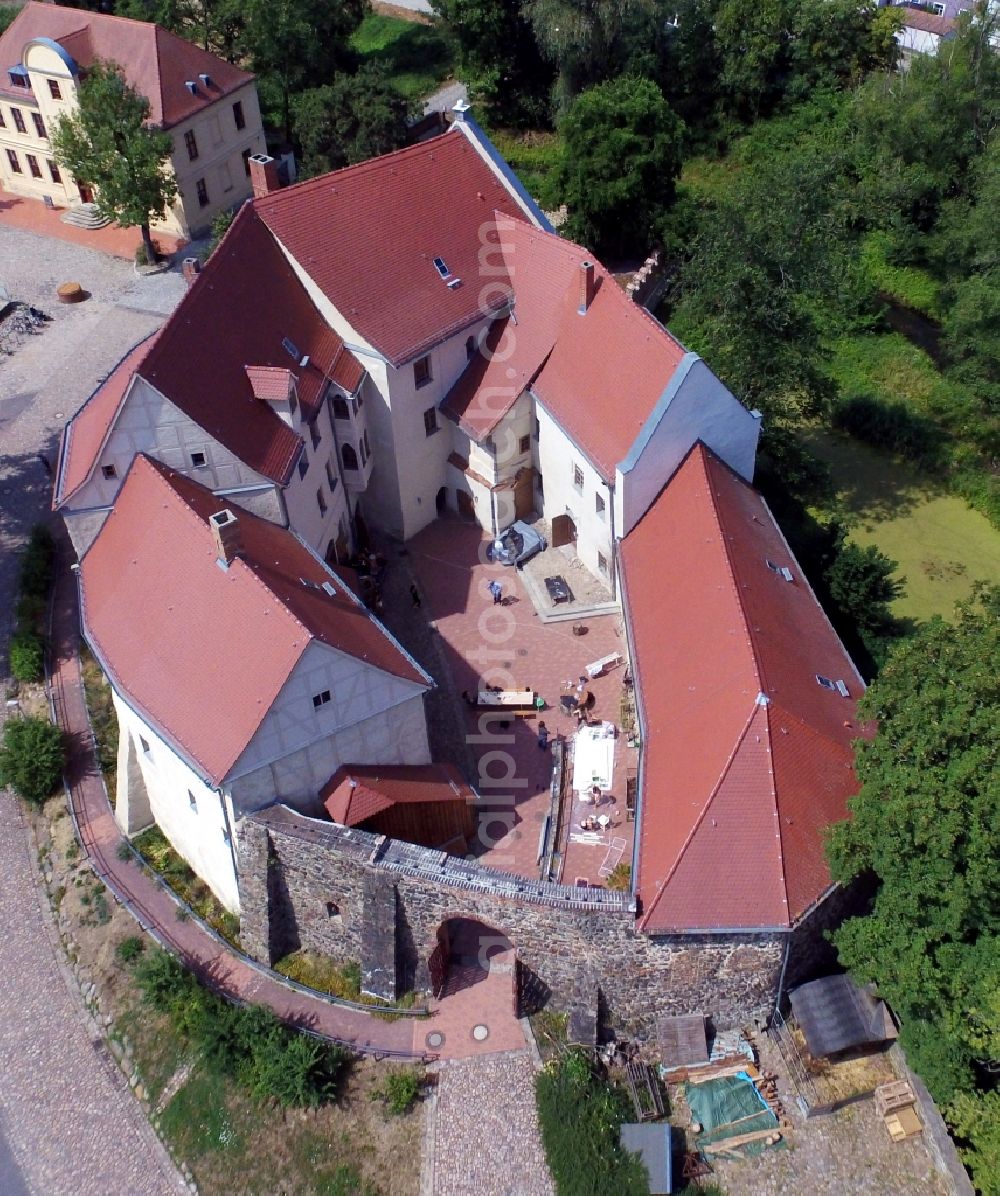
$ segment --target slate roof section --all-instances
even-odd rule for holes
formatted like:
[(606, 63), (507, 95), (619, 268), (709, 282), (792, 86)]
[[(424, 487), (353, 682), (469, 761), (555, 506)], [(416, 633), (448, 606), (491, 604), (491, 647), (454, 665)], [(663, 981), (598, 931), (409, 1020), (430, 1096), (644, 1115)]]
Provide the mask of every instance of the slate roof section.
[[(518, 204), (463, 133), (455, 128), (437, 138), (286, 188), (252, 201), (261, 220), (356, 332), (397, 368), (483, 316), (484, 253), (491, 268), (487, 281), (494, 285), (485, 300), (488, 310), (503, 307), (509, 288), (496, 240), (494, 212), (520, 216)], [(459, 286), (450, 289), (433, 264), (440, 257)]]
[[(847, 816), (847, 800), (857, 791), (851, 742), (865, 731), (856, 722), (856, 701), (864, 687), (761, 497), (699, 442), (622, 545), (623, 585), (644, 734), (644, 765), (640, 802), (637, 889), (641, 902), (640, 928), (651, 932), (792, 927), (832, 885), (823, 852), (824, 827)], [(819, 685), (816, 675), (847, 683), (849, 698)], [(791, 570), (792, 582), (770, 568), (767, 562)]]
[[(250, 741), (303, 653), (314, 639), (424, 690), (431, 685), (427, 676), (341, 582), (291, 532), (242, 510), (238, 514), (243, 552), (225, 569), (219, 566), (209, 517), (225, 506), (211, 491), (141, 454), (134, 461), (110, 515), (80, 564), (83, 625), (89, 640), (117, 691), (213, 785), (221, 784)], [(321, 588), (331, 583), (334, 595)]]
[(130, 385), (158, 334), (155, 332), (131, 349), (92, 394), (65, 427), (60, 450), (60, 462), (54, 491), (53, 504), (54, 510), (66, 501), (86, 482), (102, 450), (108, 434), (127, 394)]
[(898, 1032), (886, 1005), (868, 989), (857, 986), (847, 974), (824, 977), (801, 985), (789, 993), (793, 1015), (801, 1028), (810, 1054), (817, 1059), (856, 1048), (875, 1046), (897, 1037)]
[[(652, 316), (629, 299), (613, 277), (584, 248), (521, 220), (497, 216), (497, 229), (506, 271), (513, 290), (513, 317), (501, 316), (491, 326), (484, 342), (443, 402), (442, 409), (478, 442), (489, 435), (525, 388), (529, 388), (587, 456), (606, 481), (612, 482), (617, 464), (624, 460), (684, 357), (686, 351)], [(585, 315), (579, 312), (581, 272), (585, 262), (593, 263), (596, 293)]]
[[(150, 102), (149, 122), (169, 129), (254, 80), (253, 75), (234, 66), (181, 37), (151, 23), (29, 0), (0, 39), (0, 71), (20, 63), (26, 42), (45, 36), (59, 43), (81, 68), (89, 66), (97, 59), (114, 61), (121, 66), (129, 83)], [(188, 80), (197, 83), (197, 93), (193, 95), (185, 85)], [(198, 76), (208, 74), (212, 85), (205, 87)]]
[(475, 802), (475, 794), (454, 765), (442, 764), (378, 766), (349, 764), (341, 766), (319, 794), (330, 816), (334, 821), (346, 826), (357, 826), (398, 803), (463, 802), (469, 804)]

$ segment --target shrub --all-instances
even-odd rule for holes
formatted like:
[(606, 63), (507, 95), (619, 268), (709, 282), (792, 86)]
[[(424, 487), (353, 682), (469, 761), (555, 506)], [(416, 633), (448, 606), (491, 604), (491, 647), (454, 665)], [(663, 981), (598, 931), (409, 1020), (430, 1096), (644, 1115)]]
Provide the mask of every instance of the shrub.
[(143, 959), (136, 971), (136, 978), (145, 1001), (156, 1011), (175, 1015), (180, 1014), (185, 1004), (193, 999), (199, 987), (197, 980), (174, 956), (161, 949), (156, 949)]
[(116, 951), (116, 957), (121, 964), (132, 964), (142, 956), (145, 949), (145, 941), (140, 935), (129, 935), (117, 944)]
[(28, 802), (39, 806), (55, 791), (61, 778), (65, 760), (65, 754), (61, 730), (46, 720), (34, 717), (11, 719), (4, 728), (2, 748), (0, 746), (0, 783), (9, 785)]
[(422, 1077), (418, 1069), (414, 1067), (395, 1067), (388, 1070), (381, 1081), (370, 1093), (370, 1100), (382, 1102), (391, 1114), (399, 1116), (408, 1112), (416, 1100), (421, 1087)]
[(631, 881), (631, 866), (623, 861), (617, 864), (611, 871), (607, 879), (607, 887), (612, 890), (625, 891), (629, 889)]
[(36, 525), (32, 532), (22, 557), (21, 572), (21, 593), (42, 599), (46, 597), (51, 583), (53, 571), (54, 542), (48, 528), (43, 525)]
[(833, 415), (834, 425), (856, 437), (877, 447), (898, 453), (928, 469), (941, 466), (943, 433), (933, 422), (915, 413), (904, 403), (882, 401), (868, 395), (857, 395), (838, 403)]
[(542, 1139), (551, 1173), (560, 1196), (589, 1196), (596, 1192), (613, 1192), (621, 1196), (637, 1196), (648, 1193), (646, 1173), (638, 1157), (624, 1150), (619, 1141), (619, 1126), (632, 1116), (631, 1104), (623, 1092), (600, 1078), (583, 1052), (574, 1050), (546, 1064), (536, 1078), (536, 1094)]
[(41, 637), (32, 631), (20, 631), (13, 636), (10, 645), (10, 665), (13, 676), (21, 683), (34, 683), (42, 680), (44, 673), (44, 645)]

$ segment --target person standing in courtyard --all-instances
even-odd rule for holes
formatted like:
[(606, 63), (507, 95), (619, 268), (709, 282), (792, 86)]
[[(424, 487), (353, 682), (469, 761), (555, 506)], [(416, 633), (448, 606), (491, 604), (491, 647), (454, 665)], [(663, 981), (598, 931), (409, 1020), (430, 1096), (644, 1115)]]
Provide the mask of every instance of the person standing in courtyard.
[(493, 604), (498, 605), (502, 603), (503, 592), (500, 582), (494, 579), (489, 584), (488, 588), (493, 598)]
[(539, 722), (538, 727), (538, 746), (542, 751), (548, 747), (548, 737), (549, 733), (546, 724), (543, 722)]

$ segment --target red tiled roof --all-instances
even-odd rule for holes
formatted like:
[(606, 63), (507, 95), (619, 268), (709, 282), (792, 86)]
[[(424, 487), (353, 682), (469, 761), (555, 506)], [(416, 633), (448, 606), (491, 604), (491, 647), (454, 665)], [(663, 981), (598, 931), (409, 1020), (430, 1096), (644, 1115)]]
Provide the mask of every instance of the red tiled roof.
[(594, 261), (585, 249), (521, 220), (498, 217), (497, 226), (506, 267), (514, 292), (514, 323), (505, 317), (494, 322), (483, 345), (447, 396), (441, 408), (478, 442), (488, 435), (527, 386), (608, 481), (613, 480), (616, 467), (627, 455), (686, 352), (681, 345), (641, 307), (632, 302), (604, 267), (594, 262), (596, 293), (585, 315), (578, 314), (582, 264)]
[[(424, 689), (429, 680), (330, 571), (289, 531), (240, 509), (238, 514), (243, 552), (226, 570), (219, 567), (209, 516), (220, 509), (220, 500), (205, 488), (143, 455), (136, 456), (113, 510), (80, 565), (84, 628), (118, 692), (215, 785), (222, 781), (248, 745), (301, 655), (314, 639)], [(320, 587), (331, 581), (337, 592), (332, 596)]]
[[(44, 36), (60, 43), (81, 68), (91, 65), (97, 59), (114, 61), (121, 66), (129, 83), (150, 101), (150, 122), (169, 129), (253, 80), (254, 76), (230, 64), (181, 37), (154, 24), (30, 0), (0, 38), (0, 68), (4, 70), (20, 61), (26, 42)], [(185, 85), (188, 80), (197, 83), (197, 94), (192, 94)], [(203, 72), (212, 79), (208, 88), (198, 78)]]
[[(60, 43), (82, 68), (99, 59), (115, 61), (122, 67), (129, 82), (150, 101), (150, 121), (165, 128), (177, 124), (253, 80), (253, 76), (171, 32), (149, 23), (30, 1), (0, 40), (0, 58), (5, 66), (19, 60), (25, 44), (36, 37), (48, 37)], [(196, 82), (198, 93), (193, 95), (185, 85), (188, 80)], [(209, 76), (213, 84), (207, 88), (198, 78), (203, 73)]]
[(60, 463), (52, 506), (57, 507), (70, 498), (88, 478), (97, 460), (132, 379), (158, 335), (154, 333), (134, 347), (118, 364), (107, 378), (92, 394), (66, 426), (60, 457)]
[[(856, 699), (864, 688), (846, 652), (823, 613), (762, 498), (699, 442), (622, 546), (623, 580), (645, 729), (637, 884), (643, 908), (640, 924), (646, 932), (792, 926), (831, 885), (821, 846), (825, 827), (847, 815), (847, 799), (857, 791), (851, 743), (862, 731), (856, 722)], [(818, 685), (816, 675), (847, 682), (849, 699)], [(767, 561), (792, 570), (791, 583), (768, 567)]]
[(939, 15), (903, 5), (898, 10), (902, 15), (902, 22), (903, 26), (916, 29), (943, 37), (954, 30), (956, 23), (954, 19), (943, 15)]
[[(277, 191), (254, 201), (255, 210), (275, 236), (357, 333), (397, 367), (482, 316), (483, 238), (495, 241), (494, 212), (521, 214), (516, 202), (460, 130), (454, 129), (438, 138)], [(495, 285), (488, 300), (492, 306), (502, 303), (507, 284), (498, 252), (488, 258), (500, 272), (487, 280)], [(463, 282), (450, 290), (432, 263), (442, 257), (452, 276)]]
[[(323, 375), (354, 381), (362, 371), (336, 334), (329, 329), (275, 241), (248, 204), (244, 206), (222, 242), (161, 332), (156, 345), (143, 362), (142, 376), (249, 467), (280, 485), (288, 481), (303, 441), (266, 403), (255, 398), (246, 367), (269, 367), (289, 371), (296, 377), (299, 399), (307, 418), (313, 417)], [(294, 357), (282, 344), (287, 339), (296, 352)], [(308, 365), (300, 365), (303, 356), (309, 356)]]
[(460, 802), (469, 803), (475, 801), (475, 794), (456, 768), (448, 763), (408, 766), (345, 765), (338, 770), (319, 794), (331, 818), (342, 825), (356, 826), (398, 803)]

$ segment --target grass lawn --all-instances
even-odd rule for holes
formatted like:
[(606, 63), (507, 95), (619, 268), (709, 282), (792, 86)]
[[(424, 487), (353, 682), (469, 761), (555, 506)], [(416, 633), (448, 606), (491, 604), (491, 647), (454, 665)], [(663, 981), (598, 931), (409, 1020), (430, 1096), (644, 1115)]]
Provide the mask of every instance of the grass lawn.
[(402, 95), (415, 104), (435, 91), (439, 85), (452, 77), (454, 64), (454, 49), (446, 35), (438, 26), (418, 20), (407, 20), (376, 12), (369, 12), (351, 39), (351, 45), (365, 60), (382, 63), (396, 88)]
[(845, 435), (816, 429), (806, 436), (809, 447), (830, 466), (842, 503), (857, 520), (850, 537), (862, 545), (873, 544), (899, 563), (899, 571), (906, 579), (906, 594), (893, 605), (897, 614), (923, 620), (935, 614), (950, 616), (955, 602), (968, 596), (976, 579), (1000, 583), (1000, 534), (983, 515), (969, 508), (964, 500), (935, 486), (911, 466), (879, 452)]

